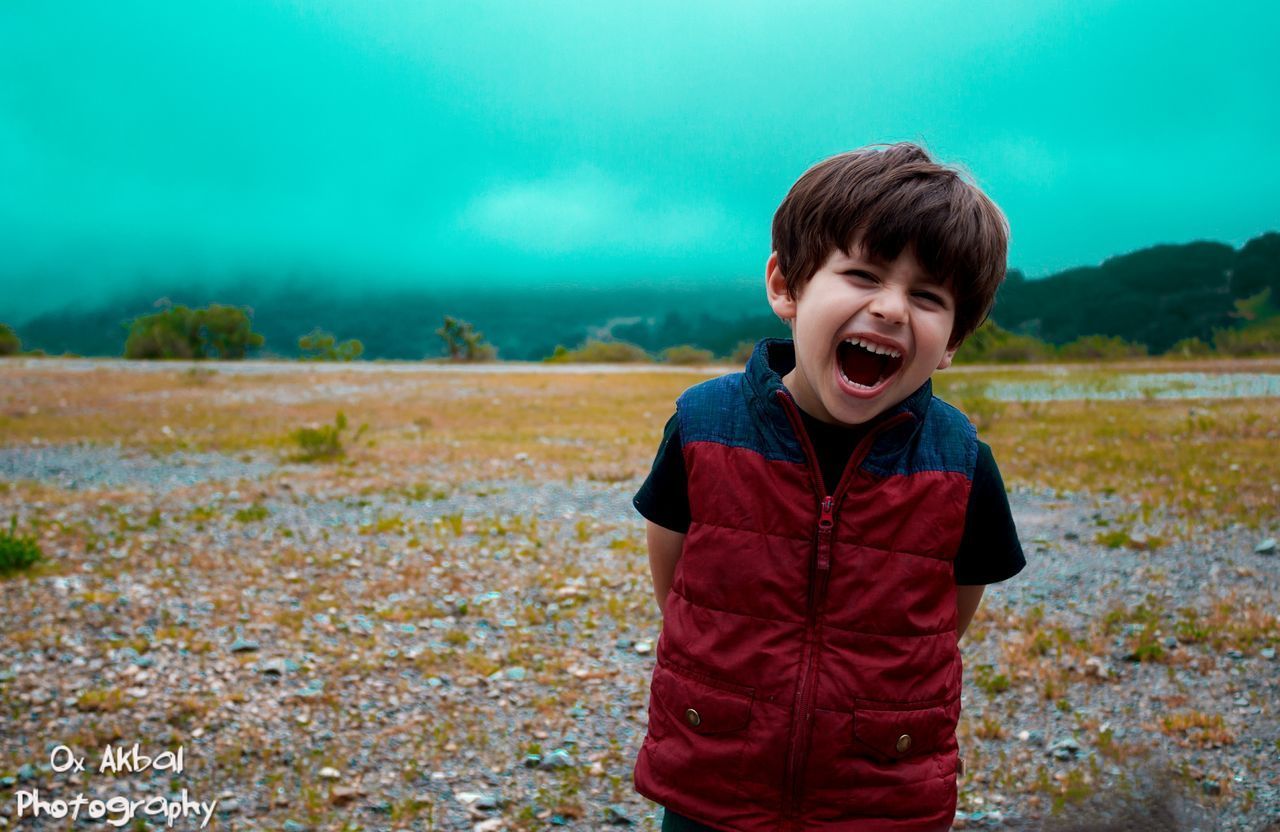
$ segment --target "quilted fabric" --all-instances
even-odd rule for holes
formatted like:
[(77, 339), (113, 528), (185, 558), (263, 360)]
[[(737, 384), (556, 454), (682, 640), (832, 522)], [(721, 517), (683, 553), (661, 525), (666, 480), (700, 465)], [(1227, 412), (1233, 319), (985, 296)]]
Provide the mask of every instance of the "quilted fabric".
[(693, 516), (668, 599), (651, 687), (649, 727), (634, 770), (638, 792), (697, 821), (730, 831), (801, 830), (915, 832), (949, 829), (955, 813), (957, 753), (955, 727), (960, 713), (961, 661), (956, 638), (956, 602), (952, 561), (960, 543), (977, 452), (976, 432), (962, 413), (933, 396), (929, 382), (879, 419), (855, 454), (835, 494), (827, 495), (795, 404), (780, 381), (794, 363), (791, 341), (763, 340), (743, 372), (710, 380), (687, 390), (676, 402)]

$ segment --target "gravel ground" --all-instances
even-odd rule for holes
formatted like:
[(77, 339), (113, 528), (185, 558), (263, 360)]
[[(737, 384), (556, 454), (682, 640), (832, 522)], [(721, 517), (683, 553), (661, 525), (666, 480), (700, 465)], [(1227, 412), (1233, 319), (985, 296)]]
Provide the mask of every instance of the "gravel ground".
[[(172, 796), (217, 802), (208, 828), (468, 830), (659, 827), (658, 809), (630, 791), (631, 765), (644, 730), (648, 680), (659, 623), (649, 587), (640, 521), (629, 505), (638, 482), (552, 482), (507, 478), (418, 493), (344, 490), (305, 467), (251, 455), (179, 454), (158, 458), (110, 447), (0, 447), (0, 510), (39, 530), (49, 566), (0, 581), (6, 636), (0, 643), (0, 826), (66, 828), (67, 820), (16, 818), (17, 793), (38, 787), (43, 798)], [(990, 589), (964, 645), (967, 681), (960, 739), (968, 765), (956, 828), (1280, 830), (1279, 557), (1254, 552), (1261, 535), (1242, 529), (1185, 536), (1157, 517), (1140, 523), (1121, 501), (1019, 489), (1010, 496), (1029, 562), (1023, 574)], [(184, 772), (96, 773), (102, 747), (136, 744), (147, 754), (183, 747)], [(48, 754), (61, 743), (88, 759), (85, 773), (52, 772)], [(1097, 541), (1117, 529), (1125, 533), (1118, 549)], [(405, 471), (399, 482), (421, 482), (426, 472)]]

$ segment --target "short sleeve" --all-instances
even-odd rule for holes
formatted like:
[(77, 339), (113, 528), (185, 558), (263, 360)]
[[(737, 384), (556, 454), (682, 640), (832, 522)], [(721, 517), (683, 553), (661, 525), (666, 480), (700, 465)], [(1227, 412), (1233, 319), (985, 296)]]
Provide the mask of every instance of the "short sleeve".
[(955, 580), (958, 585), (984, 585), (1003, 581), (1019, 573), (1026, 564), (1002, 479), (989, 445), (979, 441), (979, 448), (961, 544), (955, 560)]
[(681, 533), (687, 533), (691, 520), (688, 492), (688, 486), (677, 415), (673, 414), (664, 427), (664, 434), (649, 475), (633, 498), (632, 504), (643, 517), (660, 526)]

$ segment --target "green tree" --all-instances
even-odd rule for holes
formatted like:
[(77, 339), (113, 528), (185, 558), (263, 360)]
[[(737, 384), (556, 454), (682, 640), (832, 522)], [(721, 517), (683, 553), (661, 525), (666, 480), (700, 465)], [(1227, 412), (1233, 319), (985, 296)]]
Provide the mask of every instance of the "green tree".
[(200, 323), (194, 310), (180, 304), (155, 313), (136, 317), (127, 326), (129, 331), (124, 350), (124, 357), (128, 359), (193, 359), (205, 357), (200, 332)]
[(363, 343), (357, 339), (351, 339), (337, 344), (332, 334), (316, 326), (309, 334), (299, 338), (298, 347), (304, 354), (301, 360), (312, 361), (352, 361), (358, 359), (363, 352)]
[(1269, 355), (1280, 353), (1280, 311), (1270, 304), (1271, 290), (1269, 285), (1255, 294), (1235, 301), (1232, 317), (1245, 323), (1235, 328), (1226, 328), (1215, 331), (1214, 336), (1215, 348), (1220, 354), (1234, 356)]
[(498, 351), (484, 340), (483, 333), (476, 331), (471, 323), (444, 315), (443, 326), (434, 332), (444, 341), (444, 348), (450, 360), (471, 362), (476, 361), (489, 361), (495, 359)]
[(253, 332), (250, 318), (251, 310), (213, 303), (203, 310), (197, 310), (200, 320), (200, 333), (207, 351), (224, 360), (235, 360), (244, 359), (247, 349), (262, 346), (265, 340), (262, 334)]
[(17, 355), (21, 353), (21, 340), (14, 330), (6, 324), (0, 323), (0, 356)]
[(243, 359), (248, 348), (261, 346), (264, 342), (263, 335), (252, 331), (250, 312), (245, 308), (214, 304), (204, 308), (193, 309), (180, 304), (167, 307), (156, 313), (136, 317), (126, 326), (129, 332), (123, 355), (130, 359), (201, 359), (216, 357), (227, 360)]

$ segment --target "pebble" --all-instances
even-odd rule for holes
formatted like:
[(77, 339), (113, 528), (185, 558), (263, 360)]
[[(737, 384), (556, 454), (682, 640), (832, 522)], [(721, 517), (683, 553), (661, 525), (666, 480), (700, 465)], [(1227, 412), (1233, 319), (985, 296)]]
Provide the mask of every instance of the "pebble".
[(633, 649), (636, 654), (642, 655), (646, 655), (650, 653), (652, 649), (652, 643), (647, 640), (636, 641)]
[(288, 672), (294, 672), (299, 669), (299, 665), (287, 659), (279, 658), (260, 662), (256, 665), (256, 669), (262, 674), (270, 676), (280, 676), (284, 675)]
[(358, 788), (351, 786), (335, 786), (329, 790), (329, 801), (336, 806), (346, 805), (360, 795)]
[(1277, 546), (1277, 542), (1275, 538), (1267, 538), (1258, 543), (1253, 550), (1256, 554), (1265, 555), (1272, 555), (1276, 552)]
[(342, 775), (338, 770), (332, 767), (323, 767), (318, 773), (318, 777), (325, 779), (339, 779)]
[(498, 808), (498, 800), (496, 796), (490, 793), (468, 792), (455, 792), (455, 799), (460, 803), (466, 806), (481, 810), (492, 810)]
[(505, 821), (500, 818), (491, 818), (480, 822), (474, 825), (473, 832), (499, 832), (505, 828)]
[(1077, 756), (1080, 750), (1079, 744), (1072, 738), (1066, 737), (1056, 741), (1049, 747), (1048, 751), (1055, 759), (1062, 760), (1067, 760), (1072, 759)]
[(564, 748), (557, 748), (549, 752), (541, 764), (541, 767), (549, 769), (559, 769), (572, 767), (574, 763), (570, 754)]
[(260, 650), (260, 645), (256, 641), (244, 639), (238, 639), (230, 646), (230, 652), (235, 653), (254, 652)]
[(627, 815), (622, 807), (615, 805), (607, 805), (604, 810), (604, 817), (607, 824), (614, 825), (634, 825), (634, 820)]
[(323, 693), (324, 687), (324, 682), (319, 679), (311, 679), (305, 687), (299, 690), (295, 695), (302, 698), (312, 698), (318, 696)]
[(1108, 663), (1100, 657), (1092, 656), (1085, 660), (1084, 671), (1086, 675), (1091, 675), (1103, 679), (1113, 676), (1114, 672)]

